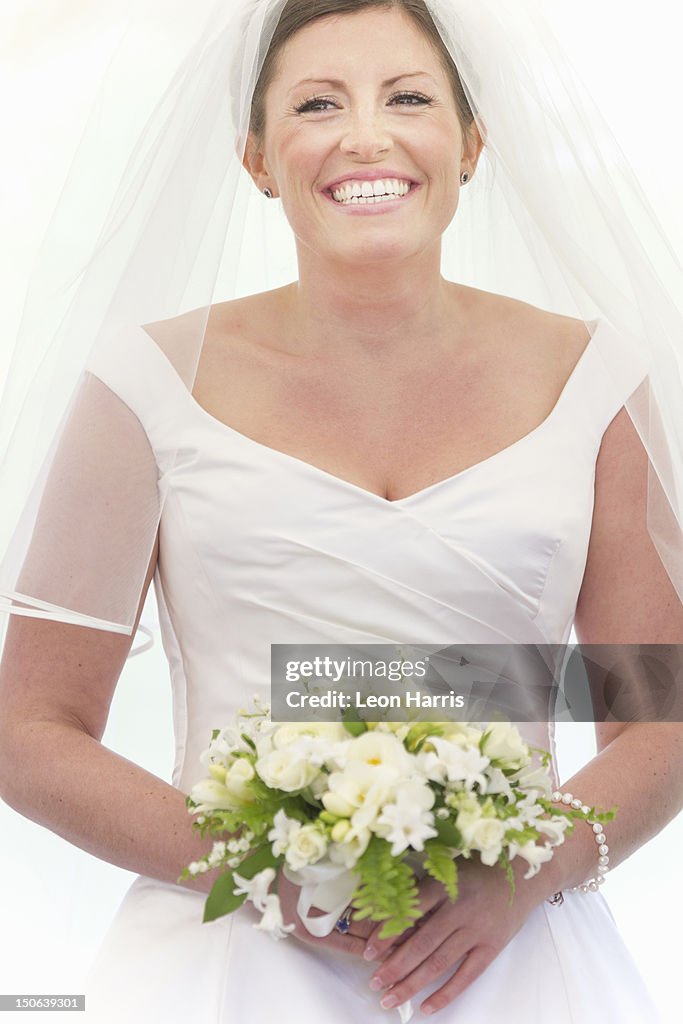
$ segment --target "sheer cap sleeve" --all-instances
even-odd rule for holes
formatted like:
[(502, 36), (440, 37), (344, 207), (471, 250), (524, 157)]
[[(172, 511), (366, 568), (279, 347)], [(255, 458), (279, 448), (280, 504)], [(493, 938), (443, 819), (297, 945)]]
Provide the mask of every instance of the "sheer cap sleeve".
[(144, 581), (155, 542), (165, 494), (159, 481), (175, 456), (172, 437), (156, 449), (153, 440), (163, 438), (173, 403), (158, 401), (166, 392), (155, 361), (154, 344), (140, 345), (137, 331), (126, 329), (93, 350), (72, 397), (4, 561), (0, 581), (0, 610), (128, 634), (132, 633)]

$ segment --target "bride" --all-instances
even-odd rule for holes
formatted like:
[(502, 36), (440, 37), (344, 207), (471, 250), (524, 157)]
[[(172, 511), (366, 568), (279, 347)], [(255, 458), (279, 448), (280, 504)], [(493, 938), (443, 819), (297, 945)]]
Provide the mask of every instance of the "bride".
[[(430, 9), (445, 14), (448, 3), (291, 0), (271, 7), (278, 15), (251, 98), (243, 166), (264, 204), (280, 203), (294, 238), (298, 278), (291, 283), (181, 314), (123, 322), (93, 347), (44, 492), (54, 503), (67, 466), (66, 506), (77, 528), (56, 534), (43, 506), (21, 574), (8, 591), (13, 605), (0, 672), (2, 796), (9, 804), (84, 849), (137, 874), (91, 970), (85, 1003), (98, 1020), (211, 1020), (374, 1021), (407, 999), (447, 1020), (650, 1022), (657, 1014), (615, 927), (602, 889), (575, 890), (598, 873), (598, 855), (613, 869), (662, 829), (681, 808), (683, 729), (673, 721), (596, 721), (598, 755), (559, 788), (591, 806), (619, 808), (599, 855), (593, 829), (579, 826), (537, 875), (525, 881), (521, 857), (513, 861), (518, 893), (509, 906), (506, 877), (472, 860), (462, 863), (460, 899), (452, 905), (429, 879), (420, 883), (422, 920), (393, 945), (365, 920), (316, 939), (297, 918), (297, 888), (282, 877), (278, 889), (293, 938), (273, 946), (247, 907), (208, 925), (201, 922), (203, 899), (216, 879), (210, 873), (178, 886), (180, 870), (212, 847), (190, 831), (185, 796), (202, 773), (199, 757), (214, 727), (227, 723), (252, 690), (268, 693), (270, 644), (378, 641), (567, 643), (572, 626), (584, 644), (676, 644), (683, 641), (683, 605), (648, 528), (648, 454), (631, 415), (648, 384), (645, 352), (604, 316), (569, 315), (442, 276), (443, 238), (480, 170), (497, 122), (477, 116)], [(174, 694), (176, 765), (170, 786), (101, 745), (109, 707), (153, 578)], [(123, 576), (117, 555), (145, 551), (145, 535), (153, 541), (137, 586), (134, 619), (101, 611), (86, 580), (84, 550), (114, 587)], [(528, 741), (553, 750), (552, 723), (529, 721), (523, 727)], [(60, 576), (91, 601), (57, 599), (48, 587)], [(27, 753), (36, 739), (52, 748), (49, 773)], [(102, 554), (93, 521), (117, 538)], [(190, 342), (200, 334), (197, 366), (188, 371)]]

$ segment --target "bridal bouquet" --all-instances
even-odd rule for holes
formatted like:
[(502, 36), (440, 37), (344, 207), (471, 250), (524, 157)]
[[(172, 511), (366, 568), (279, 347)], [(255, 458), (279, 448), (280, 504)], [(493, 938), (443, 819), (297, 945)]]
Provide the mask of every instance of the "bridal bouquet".
[[(514, 895), (513, 859), (521, 856), (528, 866), (524, 878), (535, 875), (577, 819), (605, 820), (614, 813), (599, 814), (551, 804), (550, 754), (527, 745), (513, 724), (495, 723), (482, 728), (455, 722), (273, 723), (268, 708), (254, 698), (254, 711), (243, 710), (233, 726), (213, 732), (210, 746), (201, 756), (208, 775), (194, 786), (185, 801), (195, 829), (218, 838), (208, 856), (185, 867), (178, 882), (213, 868), (223, 869), (206, 900), (203, 921), (209, 921), (234, 911), (248, 898), (263, 916), (256, 926), (281, 939), (295, 926), (284, 924), (277, 893), (278, 870), (301, 888), (298, 913), (311, 934), (328, 934), (344, 909), (352, 903), (355, 918), (383, 922), (381, 937), (399, 935), (419, 918), (417, 878), (426, 873), (441, 883), (450, 901), (458, 896), (458, 858), (479, 857), (484, 864), (505, 869)], [(309, 917), (313, 906), (327, 913)], [(532, 749), (540, 755), (540, 764), (533, 764)]]

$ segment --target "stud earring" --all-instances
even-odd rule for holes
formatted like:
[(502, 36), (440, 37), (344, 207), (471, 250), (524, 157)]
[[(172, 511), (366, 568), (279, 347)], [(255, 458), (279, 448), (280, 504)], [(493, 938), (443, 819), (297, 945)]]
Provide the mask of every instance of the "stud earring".
[(469, 173), (467, 172), (463, 172), (460, 179), (462, 184), (466, 184), (469, 179)]
[(269, 187), (265, 187), (263, 190), (264, 195), (269, 199), (273, 198), (273, 194)]

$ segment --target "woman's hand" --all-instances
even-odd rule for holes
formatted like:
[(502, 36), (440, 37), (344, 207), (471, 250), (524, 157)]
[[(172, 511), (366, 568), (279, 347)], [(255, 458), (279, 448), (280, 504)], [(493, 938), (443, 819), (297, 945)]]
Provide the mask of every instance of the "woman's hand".
[(371, 981), (371, 988), (388, 989), (380, 1003), (385, 1009), (398, 1005), (414, 996), (464, 957), (462, 964), (445, 983), (422, 1003), (420, 1008), (423, 1013), (433, 1013), (443, 1008), (455, 999), (483, 972), (519, 930), (542, 898), (535, 886), (523, 879), (521, 869), (516, 876), (516, 891), (511, 907), (509, 884), (503, 870), (482, 865), (479, 861), (460, 859), (459, 864), (459, 896), (454, 904), (445, 895), (442, 885), (427, 876), (419, 884), (421, 917), (416, 925), (400, 936), (382, 940), (378, 937), (381, 925), (374, 925), (365, 955), (367, 959), (382, 960)]
[[(349, 932), (342, 934), (333, 929), (329, 935), (321, 937), (314, 936), (305, 927), (296, 909), (301, 889), (285, 877), (281, 870), (278, 877), (278, 893), (285, 925), (295, 923), (295, 929), (290, 934), (307, 943), (318, 946), (325, 946), (358, 956), (363, 956), (367, 939), (375, 929), (375, 923), (366, 920), (356, 921), (351, 918)], [(318, 916), (312, 911), (310, 916)]]

